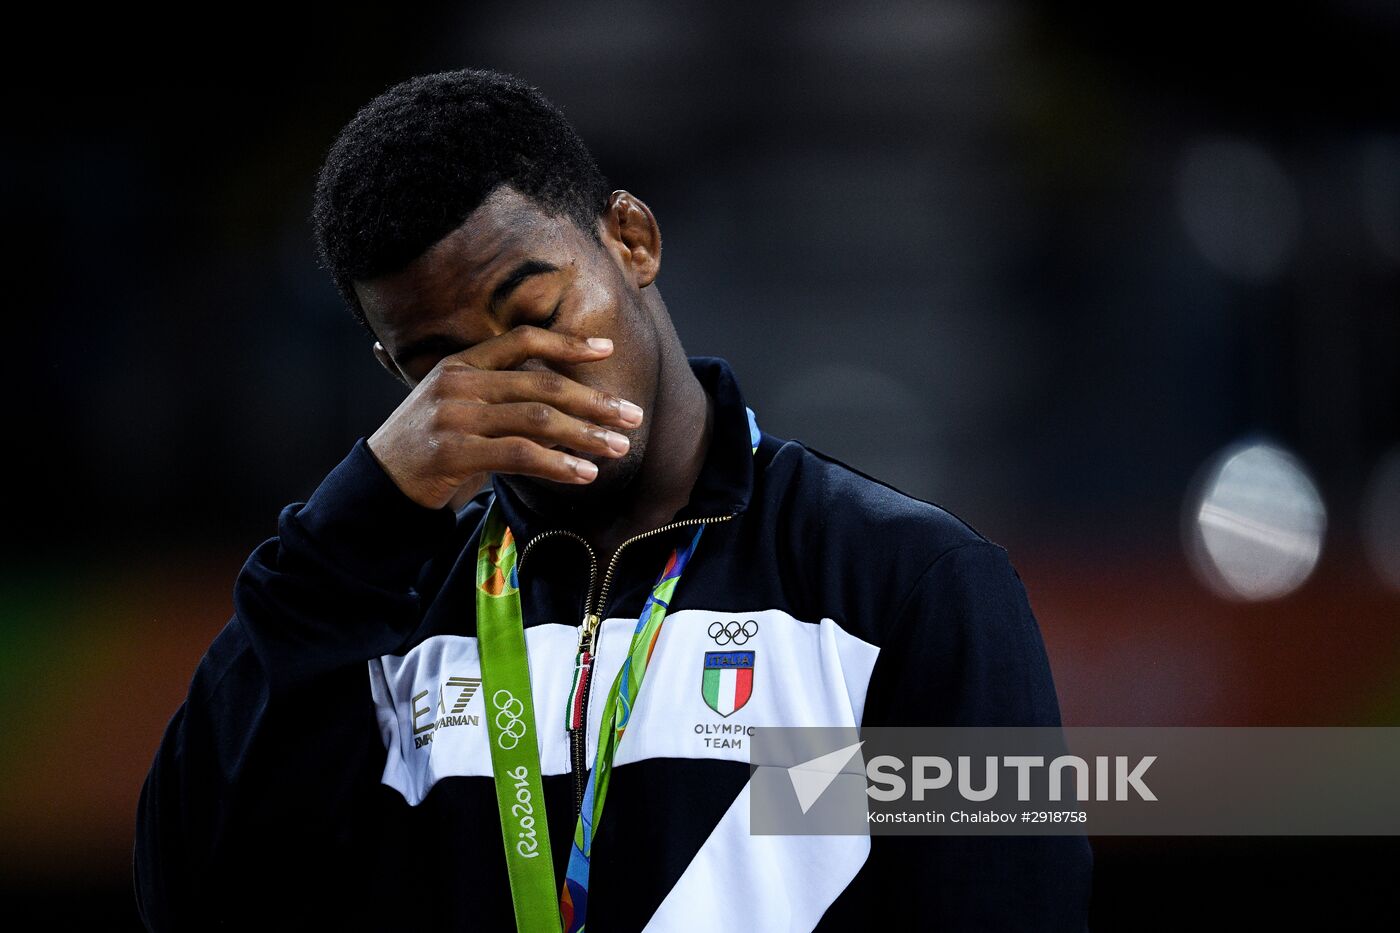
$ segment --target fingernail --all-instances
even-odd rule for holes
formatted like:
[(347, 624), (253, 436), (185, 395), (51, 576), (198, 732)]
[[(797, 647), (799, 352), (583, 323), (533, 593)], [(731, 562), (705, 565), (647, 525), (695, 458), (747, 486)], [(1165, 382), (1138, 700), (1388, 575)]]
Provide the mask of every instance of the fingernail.
[(592, 349), (600, 351), (611, 349), (613, 344), (612, 340), (608, 338), (596, 337), (589, 337), (586, 342)]
[(619, 411), (623, 419), (631, 423), (640, 423), (643, 415), (642, 409), (630, 401), (622, 400), (619, 407)]
[(590, 461), (574, 458), (571, 465), (577, 474), (588, 479), (595, 477), (598, 471), (598, 467)]

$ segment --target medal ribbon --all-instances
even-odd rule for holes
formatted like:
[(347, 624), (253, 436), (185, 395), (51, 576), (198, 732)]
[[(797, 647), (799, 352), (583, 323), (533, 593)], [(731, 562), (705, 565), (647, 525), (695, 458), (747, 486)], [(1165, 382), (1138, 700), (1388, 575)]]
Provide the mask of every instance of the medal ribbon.
[(514, 537), (495, 507), (494, 497), (487, 513), (478, 553), (476, 606), (478, 638), (489, 747), (517, 929), (523, 933), (560, 933), (560, 917), (554, 903), (554, 870), (542, 787), (540, 761), (519, 596)]
[[(600, 819), (608, 788), (613, 758), (626, 726), (676, 587), (706, 527), (700, 523), (686, 547), (673, 549), (643, 606), (624, 663), (608, 693), (602, 715), (594, 763), (588, 777), (573, 837), (566, 875), (556, 900), (552, 859), (540, 777), (539, 752), (526, 656), (513, 535), (498, 512), (494, 496), (488, 508), (478, 553), (477, 576), (477, 622), (491, 758), (517, 927), (523, 933), (567, 933), (583, 933), (586, 916), (593, 830)], [(752, 409), (747, 409), (752, 453), (756, 455), (760, 435)]]

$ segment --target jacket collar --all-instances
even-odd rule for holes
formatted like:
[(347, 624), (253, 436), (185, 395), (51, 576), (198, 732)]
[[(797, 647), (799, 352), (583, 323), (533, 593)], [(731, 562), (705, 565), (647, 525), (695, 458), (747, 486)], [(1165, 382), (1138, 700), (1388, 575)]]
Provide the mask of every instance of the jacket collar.
[[(684, 519), (736, 514), (747, 509), (753, 490), (755, 469), (753, 447), (758, 443), (759, 433), (752, 410), (747, 407), (732, 370), (724, 358), (708, 356), (687, 356), (692, 371), (714, 402), (714, 424), (705, 459), (688, 501), (666, 524)], [(494, 472), (490, 480), (493, 493), (518, 545), (523, 548), (540, 531), (562, 527), (556, 518), (530, 509)], [(666, 536), (680, 530), (695, 531), (692, 525), (670, 530)]]

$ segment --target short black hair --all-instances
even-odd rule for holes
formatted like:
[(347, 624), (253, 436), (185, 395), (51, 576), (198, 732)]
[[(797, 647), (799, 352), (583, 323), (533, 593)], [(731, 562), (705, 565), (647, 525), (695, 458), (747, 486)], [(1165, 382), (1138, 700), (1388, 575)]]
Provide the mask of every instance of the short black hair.
[(505, 182), (537, 203), (549, 215), (571, 219), (600, 244), (595, 224), (606, 208), (611, 187), (576, 130), (559, 109), (536, 88), (514, 75), (483, 69), (464, 69), (417, 76), (389, 88), (358, 111), (334, 140), (317, 177), (311, 219), (320, 263), (330, 274), (355, 319), (373, 336), (351, 281), (398, 272), (463, 223), (498, 185)]

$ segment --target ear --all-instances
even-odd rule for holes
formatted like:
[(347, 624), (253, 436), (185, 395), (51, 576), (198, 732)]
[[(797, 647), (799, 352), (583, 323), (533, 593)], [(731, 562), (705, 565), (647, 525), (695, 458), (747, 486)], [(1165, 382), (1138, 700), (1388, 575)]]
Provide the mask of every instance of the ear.
[(637, 289), (645, 288), (655, 280), (659, 273), (661, 253), (661, 237), (658, 224), (648, 206), (640, 199), (623, 189), (612, 191), (605, 215), (601, 218), (603, 241)]
[(377, 339), (373, 344), (373, 354), (380, 364), (398, 381), (407, 387), (413, 388), (407, 377), (401, 372), (391, 356)]

